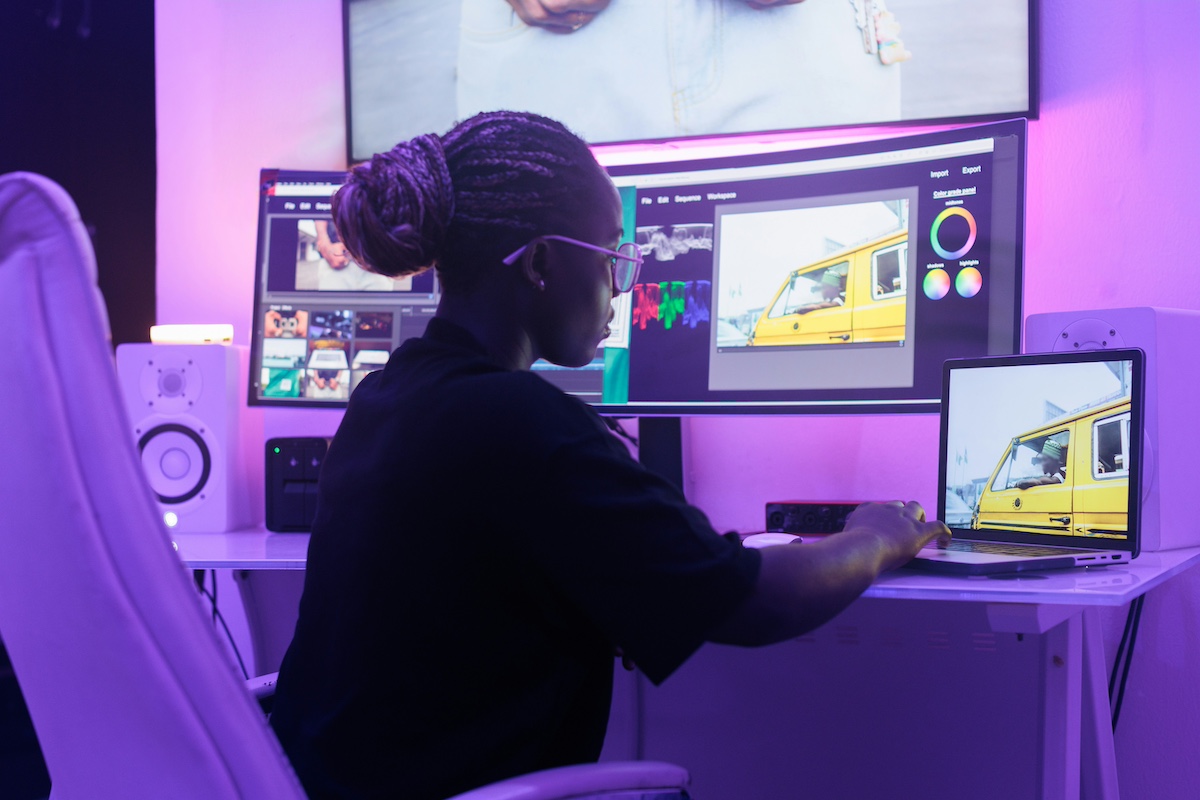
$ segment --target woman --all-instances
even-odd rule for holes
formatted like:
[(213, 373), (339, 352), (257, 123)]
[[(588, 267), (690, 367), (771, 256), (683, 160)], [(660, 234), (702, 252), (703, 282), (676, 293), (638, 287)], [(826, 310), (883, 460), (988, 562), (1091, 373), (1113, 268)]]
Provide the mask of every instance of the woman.
[(793, 637), (829, 619), (864, 590), (882, 570), (903, 564), (924, 544), (949, 532), (914, 504), (867, 504), (852, 515), (845, 533), (821, 543), (753, 552), (719, 535), (674, 487), (642, 469), (592, 410), (528, 371), (538, 357), (567, 367), (587, 364), (607, 332), (613, 296), (633, 285), (638, 255), (618, 248), (622, 238), (620, 198), (584, 143), (556, 122), (533, 115), (498, 111), (470, 118), (443, 136), (421, 136), (359, 166), (332, 203), (335, 225), (356, 261), (393, 278), (436, 267), (444, 295), (424, 337), (407, 342), (357, 387), (325, 461), (297, 630), (282, 667), (272, 724), (311, 796), (391, 796), (440, 798), (516, 774), (597, 758), (606, 728), (615, 650), (619, 650), (657, 684), (706, 641), (763, 644)]

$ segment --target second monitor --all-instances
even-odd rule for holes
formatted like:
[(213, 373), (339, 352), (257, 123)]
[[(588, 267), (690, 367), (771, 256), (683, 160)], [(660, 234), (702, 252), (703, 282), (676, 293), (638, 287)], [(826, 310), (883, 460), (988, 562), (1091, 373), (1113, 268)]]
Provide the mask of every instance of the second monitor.
[(636, 240), (645, 259), (638, 285), (618, 299), (613, 331), (590, 366), (576, 372), (535, 364), (547, 378), (612, 413), (654, 415), (739, 412), (770, 413), (937, 411), (943, 360), (1019, 352), (1024, 211), (1024, 120), (915, 136), (785, 152), (608, 168), (623, 198), (626, 238)]

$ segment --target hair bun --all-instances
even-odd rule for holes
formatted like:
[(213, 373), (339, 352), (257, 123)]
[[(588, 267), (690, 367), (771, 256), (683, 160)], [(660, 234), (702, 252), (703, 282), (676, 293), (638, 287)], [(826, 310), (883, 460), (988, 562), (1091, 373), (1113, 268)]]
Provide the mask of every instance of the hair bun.
[(392, 277), (416, 274), (434, 266), (443, 249), (446, 231), (454, 212), (453, 187), (441, 141), (436, 135), (423, 135), (397, 145), (389, 152), (377, 154), (368, 162), (354, 168), (347, 183), (333, 197), (332, 208), (335, 225), (344, 245), (357, 262), (375, 272)]

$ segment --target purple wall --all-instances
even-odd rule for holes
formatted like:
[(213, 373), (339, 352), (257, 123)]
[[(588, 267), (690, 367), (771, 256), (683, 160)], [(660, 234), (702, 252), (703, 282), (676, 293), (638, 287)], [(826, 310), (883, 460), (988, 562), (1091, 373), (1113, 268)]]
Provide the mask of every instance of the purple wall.
[[(1109, 4), (1101, 14), (1081, 0), (1042, 3), (1041, 116), (1029, 126), (1025, 313), (1142, 305), (1200, 309), (1200, 271), (1189, 268), (1200, 203), (1194, 184), (1200, 173), (1200, 149), (1195, 145), (1200, 118), (1200, 52), (1186, 42), (1200, 33), (1200, 5), (1184, 0), (1139, 4)], [(691, 421), (691, 496), (722, 525), (741, 528), (761, 523), (763, 495), (773, 498), (864, 499), (917, 498), (931, 507), (936, 504), (937, 427), (935, 418), (887, 418), (860, 419), (697, 419)]]
[[(1041, 118), (1030, 125), (1025, 312), (1145, 305), (1200, 309), (1200, 270), (1192, 269), (1192, 233), (1200, 216), (1200, 154), (1195, 129), (1200, 121), (1200, 5), (1192, 0), (1097, 4), (1078, 0), (1044, 0), (1041, 24)], [(245, 343), (252, 299), (255, 182), (260, 166), (331, 169), (344, 166), (340, 14), (338, 0), (238, 3), (157, 3), (159, 201), (158, 224), (158, 322), (231, 321)], [(932, 508), (936, 503), (937, 422), (931, 417), (697, 419), (690, 421), (686, 454), (689, 494), (722, 528), (761, 526), (763, 501), (774, 499), (918, 499)], [(1200, 778), (1193, 751), (1200, 734), (1199, 576), (1193, 573), (1149, 595), (1117, 743), (1123, 789), (1131, 797), (1189, 797)], [(267, 436), (327, 433), (336, 426), (336, 414), (271, 411), (265, 419)], [(1120, 633), (1121, 614), (1107, 614), (1110, 654)]]

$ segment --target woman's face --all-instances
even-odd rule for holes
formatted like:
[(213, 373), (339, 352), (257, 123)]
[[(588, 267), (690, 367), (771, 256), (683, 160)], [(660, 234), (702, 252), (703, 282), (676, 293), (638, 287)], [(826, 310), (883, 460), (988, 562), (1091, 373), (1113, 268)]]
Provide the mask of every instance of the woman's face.
[[(566, 242), (546, 241), (541, 255), (544, 259), (542, 275), (543, 285), (536, 300), (532, 334), (539, 356), (561, 366), (578, 367), (588, 363), (595, 357), (597, 344), (609, 335), (608, 325), (612, 321), (614, 292), (610, 257)], [(561, 234), (614, 251), (622, 241), (622, 213), (619, 195), (607, 177), (601, 173), (601, 179), (584, 195), (579, 222)]]

